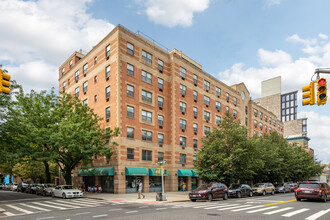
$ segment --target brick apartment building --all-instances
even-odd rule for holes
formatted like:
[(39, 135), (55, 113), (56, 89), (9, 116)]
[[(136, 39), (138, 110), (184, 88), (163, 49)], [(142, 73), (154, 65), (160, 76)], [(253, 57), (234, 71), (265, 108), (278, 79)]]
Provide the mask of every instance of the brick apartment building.
[[(137, 180), (142, 179), (145, 192), (161, 191), (161, 177), (155, 173), (155, 169), (159, 168), (158, 161), (166, 160), (165, 191), (192, 190), (202, 183), (194, 169), (195, 154), (202, 146), (201, 139), (219, 123), (227, 111), (249, 128), (249, 135), (261, 135), (275, 131), (283, 135), (283, 124), (274, 114), (250, 100), (250, 95), (244, 83), (229, 86), (216, 79), (202, 70), (202, 66), (176, 49), (168, 51), (145, 38), (139, 34), (135, 34), (119, 25), (110, 32), (107, 36), (85, 55), (77, 52), (73, 53), (59, 69), (59, 90), (75, 95), (104, 119), (100, 125), (105, 128), (120, 127), (120, 136), (114, 139), (118, 144), (114, 149), (114, 155), (110, 158), (99, 157), (94, 159), (94, 166), (87, 170), (76, 169), (73, 174), (73, 181), (75, 186), (84, 181), (86, 186), (91, 185), (102, 185), (104, 192), (125, 193), (136, 192)], [(184, 182), (187, 187), (182, 187)]]

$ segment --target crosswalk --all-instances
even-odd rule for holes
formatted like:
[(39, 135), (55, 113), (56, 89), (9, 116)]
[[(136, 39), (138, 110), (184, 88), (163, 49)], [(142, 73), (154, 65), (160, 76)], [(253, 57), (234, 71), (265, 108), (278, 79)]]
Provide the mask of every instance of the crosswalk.
[(315, 211), (311, 211), (309, 207), (294, 207), (274, 206), (276, 205), (271, 206), (255, 205), (243, 203), (242, 204), (236, 203), (214, 202), (203, 202), (197, 203), (186, 202), (182, 203), (169, 203), (165, 206), (169, 206), (174, 209), (181, 208), (202, 209), (216, 211), (240, 212), (244, 212), (248, 214), (259, 214), (264, 217), (273, 215), (280, 216), (285, 219), (292, 217), (299, 217), (299, 219), (311, 220), (315, 220), (321, 218), (326, 219), (330, 219), (330, 208), (322, 210)]
[(65, 200), (61, 199), (56, 199), (48, 201), (30, 202), (20, 203), (8, 204), (4, 204), (0, 206), (0, 210), (2, 210), (0, 213), (0, 218), (2, 218), (14, 216), (18, 216), (32, 214), (44, 212), (57, 211), (61, 210), (78, 209), (83, 208), (103, 206), (109, 204), (108, 202), (101, 200), (82, 198), (84, 199)]

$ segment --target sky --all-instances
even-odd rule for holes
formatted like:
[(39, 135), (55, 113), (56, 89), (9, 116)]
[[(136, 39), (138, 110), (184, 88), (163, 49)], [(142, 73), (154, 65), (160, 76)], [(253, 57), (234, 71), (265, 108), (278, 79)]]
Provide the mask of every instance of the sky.
[[(203, 70), (229, 85), (244, 82), (250, 92), (253, 99), (261, 97), (261, 81), (280, 76), (282, 80), (282, 93), (298, 91), (298, 118), (308, 117), (308, 128), (309, 146), (315, 150), (315, 157), (325, 163), (330, 163), (330, 140), (329, 136), (330, 124), (330, 102), (322, 106), (301, 106), (301, 88), (309, 84), (316, 68), (325, 68), (330, 67), (330, 6), (330, 1), (321, 0), (162, 0), (17, 0), (0, 0), (0, 63), (18, 83), (22, 85), (25, 92), (47, 90), (53, 87), (58, 89), (58, 68), (73, 52), (81, 49), (87, 52), (119, 24), (135, 33), (139, 30), (170, 50), (176, 48), (203, 66)], [(330, 74), (320, 75), (330, 80)]]

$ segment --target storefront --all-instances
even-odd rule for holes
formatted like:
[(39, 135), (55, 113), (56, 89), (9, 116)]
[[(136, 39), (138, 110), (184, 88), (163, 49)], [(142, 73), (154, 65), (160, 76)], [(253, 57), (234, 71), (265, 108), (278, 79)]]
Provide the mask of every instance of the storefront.
[(78, 172), (78, 176), (82, 176), (83, 178), (85, 188), (86, 192), (89, 185), (90, 187), (94, 186), (99, 185), (102, 187), (102, 191), (105, 192), (113, 193), (114, 191), (114, 168), (112, 167), (107, 167), (103, 168), (99, 168), (85, 169), (81, 170)]
[(128, 167), (127, 167), (125, 168), (126, 184), (126, 193), (136, 193), (138, 189), (138, 183), (139, 179), (144, 185), (143, 176), (147, 176), (149, 175), (148, 170), (147, 168)]
[(193, 170), (192, 171), (192, 177), (191, 186), (191, 190), (193, 190), (197, 188), (198, 186), (198, 175), (197, 171)]
[[(161, 192), (162, 190), (162, 184), (161, 175), (157, 174), (156, 173), (156, 168), (149, 168), (149, 192)], [(169, 172), (166, 170), (165, 169), (164, 180), (164, 186), (165, 188), (166, 180), (166, 176), (169, 176)]]
[(188, 177), (192, 178), (192, 171), (190, 170), (178, 169), (178, 191), (187, 191)]

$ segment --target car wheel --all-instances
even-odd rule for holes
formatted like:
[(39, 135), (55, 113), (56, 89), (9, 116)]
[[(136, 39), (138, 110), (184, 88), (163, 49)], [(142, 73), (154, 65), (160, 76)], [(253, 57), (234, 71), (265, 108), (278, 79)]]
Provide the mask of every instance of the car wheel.
[(209, 195), (208, 193), (207, 199), (211, 201), (212, 201), (213, 197), (211, 193)]
[(253, 192), (251, 190), (249, 193), (249, 197), (252, 197), (253, 196)]
[(228, 195), (229, 194), (225, 193), (223, 199), (223, 200), (227, 200), (228, 199)]
[(43, 192), (42, 195), (45, 196), (46, 196), (46, 192)]
[(266, 191), (263, 191), (262, 195), (265, 196), (266, 195)]
[(326, 204), (327, 200), (328, 200), (326, 195), (324, 195), (323, 203), (324, 201)]
[(66, 196), (64, 192), (62, 195), (63, 200), (64, 199), (66, 199)]
[(300, 201), (301, 201), (301, 198), (298, 198), (295, 200)]
[(52, 192), (52, 197), (55, 198), (55, 194), (53, 193)]
[(196, 199), (191, 199), (192, 202), (196, 202)]
[(237, 198), (241, 198), (241, 192), (237, 192)]
[(274, 189), (273, 191), (272, 189), (271, 195), (274, 195), (275, 193)]

